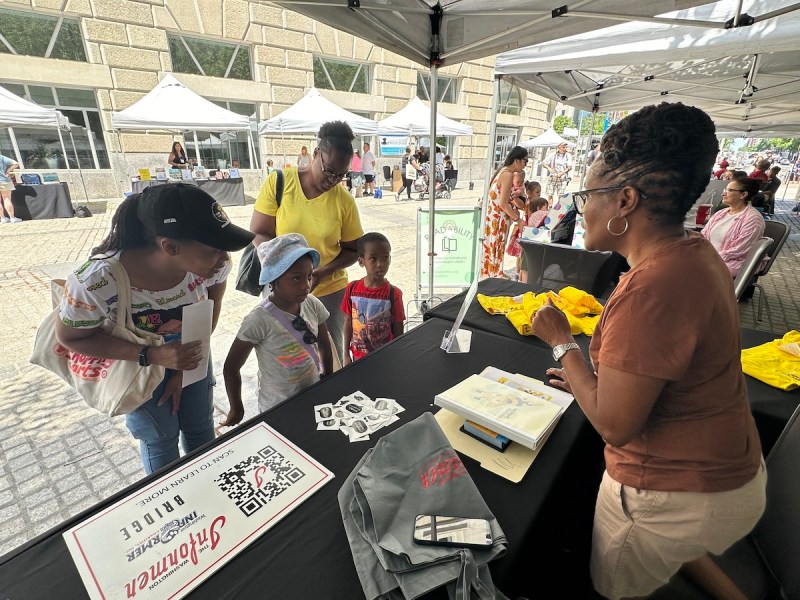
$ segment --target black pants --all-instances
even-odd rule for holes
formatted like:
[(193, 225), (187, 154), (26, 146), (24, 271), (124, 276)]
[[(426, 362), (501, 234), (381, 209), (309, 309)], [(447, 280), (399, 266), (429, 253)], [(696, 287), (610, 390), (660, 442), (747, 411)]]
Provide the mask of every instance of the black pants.
[(413, 181), (407, 178), (403, 174), (402, 178), (403, 186), (397, 193), (399, 197), (405, 189), (407, 192), (407, 196), (409, 200), (411, 199), (412, 187)]

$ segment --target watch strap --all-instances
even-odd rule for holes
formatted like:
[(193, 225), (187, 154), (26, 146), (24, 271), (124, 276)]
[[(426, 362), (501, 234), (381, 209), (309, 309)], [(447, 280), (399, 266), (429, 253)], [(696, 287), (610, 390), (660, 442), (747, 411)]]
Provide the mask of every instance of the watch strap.
[(580, 350), (580, 347), (577, 343), (573, 342), (571, 343), (561, 344), (554, 347), (553, 350), (553, 356), (554, 360), (560, 362), (565, 354), (569, 351), (575, 349)]
[(138, 365), (145, 367), (150, 366), (150, 364), (147, 357), (147, 353), (150, 347), (151, 346), (145, 346), (141, 348), (141, 349), (138, 355)]

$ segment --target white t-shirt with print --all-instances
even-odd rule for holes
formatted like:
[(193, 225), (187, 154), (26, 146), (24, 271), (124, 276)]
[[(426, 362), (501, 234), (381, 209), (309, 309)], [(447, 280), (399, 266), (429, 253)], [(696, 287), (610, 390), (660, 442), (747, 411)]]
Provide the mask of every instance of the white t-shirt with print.
[[(232, 269), (229, 261), (213, 278), (207, 280), (195, 274), (187, 273), (179, 284), (169, 289), (154, 291), (131, 287), (132, 320), (137, 328), (161, 335), (167, 343), (180, 340), (183, 307), (207, 299), (207, 289), (224, 281)], [(98, 327), (107, 319), (117, 322), (117, 283), (106, 260), (89, 260), (68, 277), (60, 307), (60, 316), (64, 324), (70, 327), (81, 329)]]
[[(305, 348), (285, 326), (263, 306), (257, 305), (244, 319), (236, 337), (241, 340), (254, 345), (258, 364), (258, 380), (259, 388), (258, 407), (261, 412), (265, 411), (319, 380), (319, 372), (317, 364)], [(300, 306), (300, 315), (306, 322), (310, 331), (317, 336), (319, 326), (327, 321), (329, 313), (320, 300), (310, 294)], [(292, 321), (296, 316), (285, 312), (288, 321)]]

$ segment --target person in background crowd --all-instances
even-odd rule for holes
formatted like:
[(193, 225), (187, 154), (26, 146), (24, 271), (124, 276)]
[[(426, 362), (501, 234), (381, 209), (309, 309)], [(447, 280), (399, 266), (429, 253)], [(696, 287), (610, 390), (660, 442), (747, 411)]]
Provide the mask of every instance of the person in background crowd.
[(765, 197), (765, 204), (766, 214), (770, 215), (774, 215), (775, 201), (775, 196), (782, 182), (777, 176), (781, 170), (781, 166), (774, 166), (769, 169), (767, 182), (763, 184), (761, 190)]
[(727, 157), (723, 157), (723, 158), (719, 163), (719, 169), (713, 173), (715, 179), (721, 179), (723, 175), (728, 168), (729, 164)]
[(547, 156), (542, 164), (549, 173), (548, 182), (546, 188), (546, 194), (549, 203), (553, 204), (556, 197), (556, 201), (560, 198), (569, 182), (569, 174), (572, 169), (572, 159), (571, 154), (567, 152), (567, 142), (560, 143), (555, 152)]
[(313, 270), (310, 291), (321, 301), (330, 314), (327, 325), (340, 362), (344, 359), (346, 347), (344, 332), (345, 319), (340, 307), (348, 280), (346, 269), (357, 261), (357, 241), (363, 234), (358, 210), (354, 199), (340, 183), (347, 172), (353, 155), (352, 143), (354, 136), (349, 125), (341, 120), (323, 124), (318, 133), (318, 152), (310, 167), (304, 170), (289, 168), (284, 173), (284, 189), (280, 207), (276, 200), (276, 175), (271, 175), (264, 183), (255, 204), (249, 230), (256, 234), (254, 243), (257, 247), (262, 242), (287, 233), (300, 233), (320, 255), (319, 266)]
[(358, 264), (366, 269), (366, 277), (348, 284), (340, 308), (346, 319), (345, 332), (351, 355), (346, 353), (344, 364), (349, 364), (384, 345), (396, 337), (402, 335), (405, 318), (402, 291), (391, 285), (386, 277), (391, 261), (391, 243), (382, 233), (368, 232), (360, 238), (358, 244)]
[(591, 150), (587, 153), (586, 160), (586, 166), (587, 170), (593, 164), (595, 160), (599, 157), (600, 153), (599, 149), (600, 143), (595, 141), (591, 146)]
[(770, 166), (770, 162), (765, 159), (761, 159), (756, 162), (755, 167), (756, 167), (749, 175), (750, 178), (766, 182), (768, 178), (766, 171)]
[(733, 179), (734, 177), (735, 170), (734, 169), (729, 167), (723, 172), (719, 178), (719, 179), (729, 181)]
[(763, 514), (766, 502), (766, 472), (741, 366), (739, 316), (730, 273), (709, 243), (700, 236), (688, 236), (683, 224), (687, 211), (706, 188), (718, 147), (714, 124), (702, 110), (675, 102), (642, 108), (611, 127), (603, 138), (603, 152), (584, 180), (587, 189), (574, 195), (575, 208), (584, 215), (586, 249), (621, 253), (631, 267), (607, 300), (589, 347), (591, 364), (587, 363), (573, 337), (566, 316), (549, 301), (535, 314), (531, 331), (552, 347), (561, 367), (546, 370), (552, 385), (570, 392), (605, 442), (605, 470), (596, 503), (590, 569), (595, 590), (608, 599), (647, 597), (679, 571), (719, 600), (746, 600), (741, 591), (712, 559), (749, 533)]
[(364, 179), (361, 153), (359, 149), (354, 150), (347, 178), (347, 186), (349, 191), (353, 192), (353, 187), (356, 190), (354, 194), (357, 198), (361, 196), (361, 189), (364, 183)]
[[(110, 233), (92, 252), (93, 257), (67, 278), (56, 330), (57, 340), (70, 351), (94, 357), (137, 362), (141, 365), (160, 365), (168, 369), (164, 380), (141, 406), (125, 416), (125, 423), (134, 438), (138, 439), (145, 472), (149, 474), (179, 459), (178, 443), (180, 439), (186, 453), (214, 440), (213, 413), (213, 371), (209, 357), (207, 377), (182, 389), (183, 371), (198, 368), (203, 351), (201, 342), (181, 343), (183, 307), (208, 298), (214, 301), (212, 331), (217, 324), (231, 264), (229, 252), (242, 249), (253, 240), (253, 234), (233, 224), (213, 197), (196, 186), (177, 183), (151, 187), (124, 200), (113, 216)], [(115, 320), (120, 313), (117, 304), (117, 285), (108, 262), (109, 256), (115, 256), (128, 273), (131, 287), (132, 320), (137, 327), (163, 336), (165, 343), (160, 346), (145, 347), (113, 337), (100, 327), (106, 319)]]
[(525, 224), (523, 213), (511, 204), (513, 177), (514, 173), (524, 173), (528, 160), (528, 150), (517, 145), (509, 152), (503, 164), (493, 175), (490, 182), (489, 194), (489, 203), (483, 227), (484, 238), (482, 246), (482, 255), (480, 277), (504, 277), (503, 263), (510, 224), (515, 223), (521, 226)]
[(764, 235), (765, 227), (764, 219), (760, 212), (749, 203), (759, 192), (760, 181), (750, 178), (742, 178), (730, 181), (723, 193), (723, 200), (728, 208), (715, 212), (701, 233), (718, 252), (733, 278), (737, 276), (748, 253), (757, 240)]
[(172, 145), (171, 151), (168, 158), (168, 162), (171, 167), (184, 169), (189, 167), (189, 161), (181, 144), (176, 140)]
[(20, 167), (19, 164), (12, 159), (0, 154), (0, 223), (17, 223), (23, 220), (15, 216), (11, 195), (15, 188), (10, 176), (11, 172)]
[(436, 146), (435, 149), (436, 150), (435, 155), (435, 166), (440, 166), (444, 169), (445, 158), (439, 146)]
[(297, 169), (304, 169), (309, 167), (311, 163), (312, 158), (309, 154), (306, 146), (302, 146), (300, 153), (297, 157)]
[(370, 150), (370, 143), (363, 143), (363, 149), (364, 153), (362, 159), (362, 169), (366, 184), (368, 190), (365, 195), (370, 196), (374, 196), (375, 184), (375, 174), (376, 160), (374, 155)]
[(244, 416), (241, 370), (250, 354), (255, 348), (258, 364), (258, 410), (264, 412), (333, 372), (333, 362), (330, 340), (325, 323), (329, 316), (327, 309), (310, 292), (312, 273), (319, 263), (319, 253), (308, 246), (304, 237), (299, 234), (286, 234), (262, 243), (257, 250), (262, 267), (259, 282), (269, 288), (269, 293), (244, 319), (226, 357), (223, 373), (231, 410), (221, 426), (232, 426), (238, 424)]
[(399, 201), (403, 191), (406, 191), (408, 200), (411, 200), (412, 185), (414, 180), (407, 177), (407, 171), (409, 163), (413, 166), (412, 159), (413, 159), (410, 146), (405, 148), (405, 153), (401, 159), (401, 164), (400, 168), (403, 186), (398, 191), (396, 195), (396, 200)]
[(450, 155), (445, 155), (444, 158), (444, 168), (447, 170), (454, 170), (454, 166), (451, 158)]
[(276, 170), (272, 159), (268, 159), (266, 162), (266, 170), (267, 176)]

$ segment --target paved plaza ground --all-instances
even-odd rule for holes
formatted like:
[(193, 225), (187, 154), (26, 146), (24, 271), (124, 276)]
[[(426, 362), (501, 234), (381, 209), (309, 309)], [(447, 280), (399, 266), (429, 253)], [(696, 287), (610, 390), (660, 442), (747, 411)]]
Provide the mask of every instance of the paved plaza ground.
[[(7, 325), (2, 337), (0, 369), (0, 555), (8, 551), (143, 477), (137, 445), (126, 429), (122, 417), (109, 418), (87, 407), (79, 397), (56, 377), (28, 362), (37, 328), (52, 309), (50, 279), (65, 275), (73, 263), (84, 260), (109, 230), (111, 213), (119, 201), (93, 202), (93, 218), (37, 221), (0, 225), (0, 304)], [(792, 232), (770, 274), (761, 281), (767, 301), (762, 322), (754, 321), (758, 297), (739, 306), (743, 326), (780, 333), (800, 326), (800, 223), (797, 213), (790, 212), (796, 188), (790, 188), (784, 197), (781, 189), (776, 204), (776, 218), (790, 225)], [(425, 202), (396, 202), (392, 193), (382, 199), (362, 198), (357, 200), (365, 231), (385, 232), (393, 244), (393, 263), (387, 277), (403, 291), (409, 315), (416, 313), (413, 302), (416, 291), (416, 212)], [(212, 341), (214, 372), (220, 378), (215, 394), (218, 423), (228, 406), (221, 379), (223, 361), (243, 317), (255, 303), (254, 298), (231, 289), (226, 293), (220, 322)], [(438, 201), (437, 206), (475, 206), (481, 182), (476, 182), (475, 191), (457, 190), (452, 199)], [(251, 355), (242, 377), (250, 382), (245, 419), (255, 415), (255, 355)], [(252, 205), (225, 209), (235, 223), (248, 226)], [(362, 271), (354, 265), (350, 277), (362, 276)], [(441, 290), (443, 298), (458, 290)], [(702, 303), (702, 290), (697, 290), (698, 301)]]

